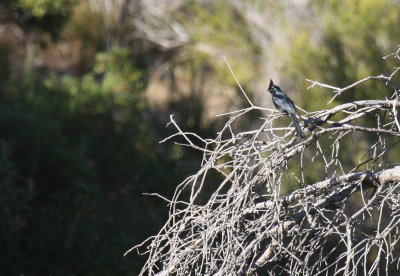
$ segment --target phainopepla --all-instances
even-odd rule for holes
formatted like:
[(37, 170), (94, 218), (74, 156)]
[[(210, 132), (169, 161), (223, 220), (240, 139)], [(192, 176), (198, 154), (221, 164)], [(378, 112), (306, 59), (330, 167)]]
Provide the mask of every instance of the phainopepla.
[(293, 102), (278, 86), (274, 84), (272, 80), (270, 80), (270, 84), (269, 85), (268, 90), (271, 94), (273, 103), (277, 110), (283, 113), (288, 116), (290, 115), (293, 121), (297, 135), (297, 136), (301, 137), (305, 137), (299, 124), (296, 117), (297, 111), (295, 106)]

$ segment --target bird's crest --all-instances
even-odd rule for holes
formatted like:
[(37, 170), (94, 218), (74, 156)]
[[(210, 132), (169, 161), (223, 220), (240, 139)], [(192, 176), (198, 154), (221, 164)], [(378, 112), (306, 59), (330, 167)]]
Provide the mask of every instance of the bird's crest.
[(269, 91), (274, 85), (272, 79), (270, 79), (270, 81), (268, 89)]

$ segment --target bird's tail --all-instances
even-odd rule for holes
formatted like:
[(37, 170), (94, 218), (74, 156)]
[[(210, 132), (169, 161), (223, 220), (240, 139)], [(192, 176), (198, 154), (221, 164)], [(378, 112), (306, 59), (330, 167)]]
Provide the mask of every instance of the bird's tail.
[(304, 133), (303, 133), (300, 125), (297, 120), (296, 115), (293, 113), (290, 114), (294, 124), (297, 135), (298, 136), (302, 138), (304, 138), (305, 137)]

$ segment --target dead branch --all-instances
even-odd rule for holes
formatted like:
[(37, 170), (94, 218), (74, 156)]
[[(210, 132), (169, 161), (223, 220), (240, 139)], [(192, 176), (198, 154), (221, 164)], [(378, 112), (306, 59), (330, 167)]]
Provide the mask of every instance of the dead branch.
[[(291, 125), (284, 127), (276, 121), (281, 115), (273, 110), (255, 106), (241, 89), (250, 106), (244, 109), (223, 114), (220, 118), (227, 118), (225, 125), (213, 139), (205, 139), (193, 133), (183, 131), (172, 117), (170, 122), (177, 132), (163, 141), (180, 138), (180, 144), (202, 152), (203, 157), (199, 171), (179, 184), (172, 199), (166, 199), (169, 205), (169, 218), (159, 233), (134, 248), (141, 254), (147, 254), (148, 259), (140, 275), (257, 275), (261, 267), (267, 275), (375, 275), (378, 269), (388, 275), (399, 267), (400, 213), (400, 167), (395, 164), (399, 149), (400, 126), (398, 122), (398, 109), (400, 105), (397, 86), (391, 79), (396, 70), (389, 76), (370, 76), (342, 88), (313, 81), (312, 85), (334, 90), (331, 100), (344, 92), (366, 81), (385, 81), (393, 95), (375, 100), (360, 100), (313, 112), (304, 111), (302, 124), (306, 138), (301, 140), (294, 136), (294, 129)], [(246, 114), (262, 110), (267, 116), (259, 120), (259, 127), (250, 129), (244, 120)], [(220, 174), (221, 180), (217, 186), (211, 172)], [(399, 60), (398, 51), (388, 56)], [(291, 192), (283, 192), (283, 187), (291, 186)]]

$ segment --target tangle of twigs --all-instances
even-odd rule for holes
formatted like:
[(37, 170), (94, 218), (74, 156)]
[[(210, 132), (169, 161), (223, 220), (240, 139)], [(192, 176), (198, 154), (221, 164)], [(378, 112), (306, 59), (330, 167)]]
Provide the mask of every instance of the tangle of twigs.
[[(319, 86), (333, 90), (332, 100), (364, 81), (384, 81), (393, 95), (387, 99), (363, 100), (342, 104), (329, 109), (301, 114), (306, 118), (303, 123), (306, 139), (294, 137), (294, 127), (278, 128), (273, 126), (281, 115), (274, 111), (256, 106), (246, 97), (251, 107), (220, 115), (227, 117), (227, 121), (214, 139), (204, 139), (193, 133), (183, 131), (171, 115), (170, 122), (177, 130), (176, 134), (164, 140), (181, 137), (185, 145), (204, 153), (201, 166), (197, 173), (189, 177), (178, 186), (173, 197), (169, 202), (169, 218), (159, 233), (131, 249), (127, 253), (135, 249), (141, 254), (147, 254), (148, 258), (140, 275), (373, 275), (381, 273), (387, 275), (400, 270), (399, 244), (400, 202), (400, 167), (393, 163), (391, 153), (398, 151), (400, 128), (398, 119), (399, 91), (392, 78), (398, 69), (389, 76), (371, 76), (341, 88), (313, 81), (311, 86)], [(266, 112), (268, 117), (260, 119), (261, 127), (244, 131), (236, 127), (246, 114), (255, 110)], [(215, 171), (221, 175), (221, 181), (216, 185), (207, 185), (212, 171), (215, 180)], [(386, 57), (399, 59), (398, 52)], [(282, 191), (290, 183), (292, 192)]]

